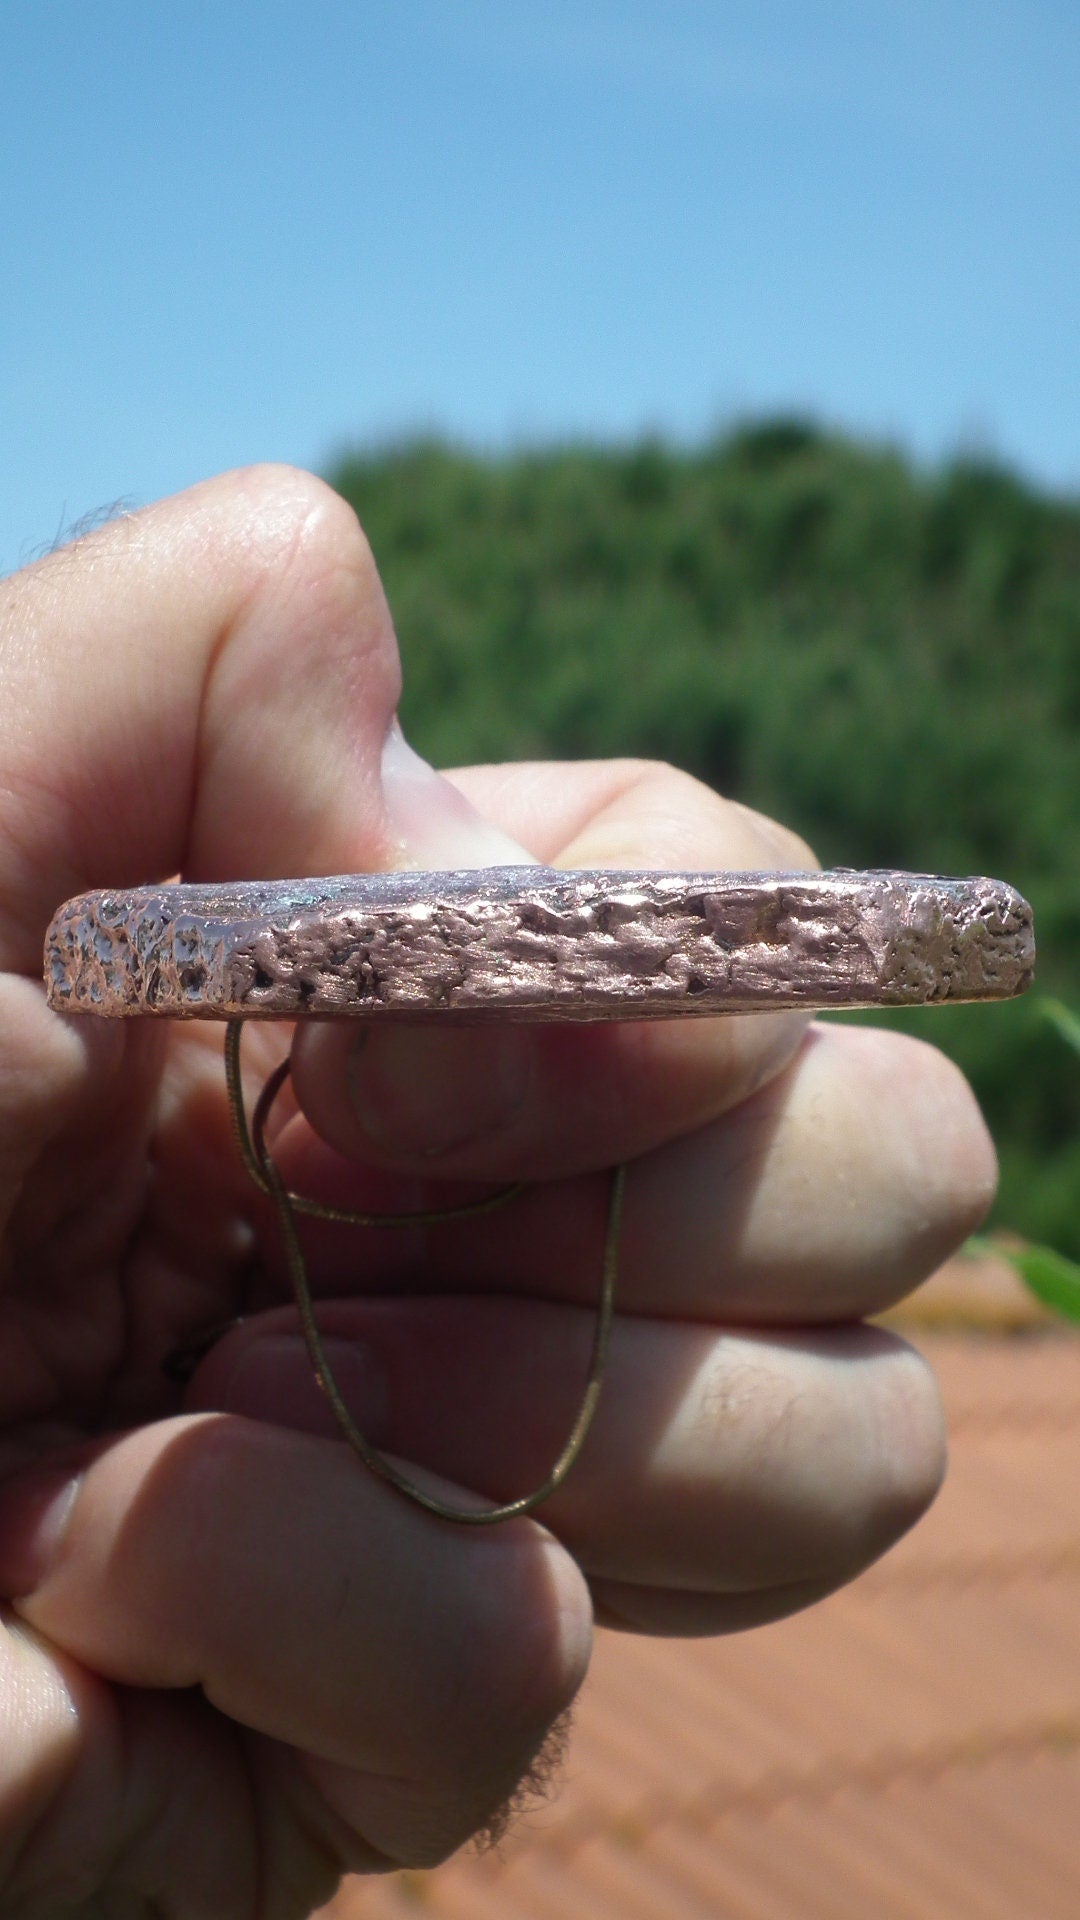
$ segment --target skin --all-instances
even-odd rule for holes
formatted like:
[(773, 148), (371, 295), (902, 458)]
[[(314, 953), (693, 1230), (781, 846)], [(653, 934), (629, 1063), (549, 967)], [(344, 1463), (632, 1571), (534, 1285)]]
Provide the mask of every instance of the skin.
[[(795, 837), (668, 769), (642, 763), (468, 769), (443, 780), (412, 757), (392, 727), (400, 676), (391, 623), (364, 535), (344, 503), (309, 475), (261, 468), (221, 478), (108, 527), (0, 585), (0, 1195), (5, 1233), (0, 1315), (0, 1717), (0, 1916), (292, 1920), (327, 1900), (341, 1872), (435, 1863), (487, 1822), (529, 1767), (585, 1675), (594, 1620), (647, 1633), (717, 1633), (782, 1616), (849, 1579), (900, 1536), (932, 1499), (944, 1467), (940, 1409), (927, 1367), (902, 1341), (859, 1323), (929, 1273), (982, 1217), (994, 1187), (994, 1155), (967, 1086), (931, 1048), (881, 1032), (808, 1025), (799, 1017), (471, 1034), (309, 1027), (293, 1040), (293, 1091), (275, 1111), (274, 1153), (292, 1184), (351, 1205), (422, 1206), (506, 1177), (541, 1182), (506, 1211), (465, 1223), (364, 1236), (314, 1223), (305, 1243), (333, 1361), (371, 1436), (457, 1498), (510, 1495), (543, 1478), (576, 1408), (592, 1326), (608, 1167), (630, 1162), (617, 1317), (600, 1413), (581, 1462), (539, 1518), (474, 1532), (432, 1520), (367, 1475), (335, 1437), (303, 1356), (272, 1223), (231, 1150), (217, 1028), (61, 1018), (46, 1011), (39, 982), (43, 931), (58, 902), (77, 890), (177, 874), (204, 880), (537, 857), (560, 864), (791, 868), (812, 858)], [(183, 1388), (162, 1373), (164, 1355), (240, 1313)], [(291, 1036), (267, 1026), (244, 1038), (249, 1101)]]

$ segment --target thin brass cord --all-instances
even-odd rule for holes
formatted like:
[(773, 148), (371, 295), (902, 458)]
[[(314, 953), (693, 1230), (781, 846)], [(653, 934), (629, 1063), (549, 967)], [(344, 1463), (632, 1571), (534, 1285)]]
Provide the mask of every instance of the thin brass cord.
[[(269, 1159), (263, 1134), (269, 1112), (290, 1071), (288, 1058), (280, 1064), (268, 1078), (257, 1101), (249, 1131), (244, 1107), (240, 1066), (240, 1044), (243, 1019), (229, 1020), (225, 1035), (226, 1088), (234, 1136), (244, 1165), (255, 1185), (267, 1196), (274, 1197), (274, 1190), (265, 1168)], [(493, 1212), (522, 1192), (525, 1183), (515, 1181), (482, 1198), (422, 1212), (365, 1212), (341, 1209), (288, 1190), (287, 1197), (292, 1212), (333, 1222), (375, 1228), (400, 1228), (420, 1221), (429, 1225)]]
[(371, 1214), (335, 1208), (293, 1193), (286, 1186), (265, 1142), (265, 1128), (272, 1106), (290, 1072), (288, 1058), (268, 1077), (257, 1102), (249, 1132), (243, 1097), (240, 1069), (241, 1019), (227, 1024), (225, 1042), (226, 1085), (234, 1132), (244, 1165), (258, 1188), (272, 1199), (277, 1211), (303, 1333), (313, 1368), (346, 1440), (370, 1470), (416, 1504), (440, 1518), (468, 1525), (491, 1525), (532, 1511), (563, 1483), (580, 1454), (595, 1413), (605, 1367), (614, 1305), (619, 1239), (626, 1167), (620, 1166), (612, 1171), (603, 1257), (600, 1296), (584, 1394), (570, 1434), (547, 1479), (533, 1491), (501, 1504), (470, 1510), (451, 1505), (425, 1490), (372, 1445), (355, 1421), (337, 1386), (319, 1330), (295, 1217), (298, 1212), (336, 1222), (366, 1226), (397, 1226), (434, 1223), (486, 1213), (507, 1203), (522, 1191), (523, 1183), (515, 1183), (486, 1198), (443, 1209)]

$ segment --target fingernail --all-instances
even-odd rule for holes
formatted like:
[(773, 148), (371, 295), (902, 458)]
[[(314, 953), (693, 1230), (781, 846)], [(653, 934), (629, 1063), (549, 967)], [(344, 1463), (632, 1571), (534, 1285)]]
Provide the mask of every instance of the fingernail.
[(14, 1599), (36, 1590), (42, 1583), (58, 1555), (69, 1526), (82, 1476), (69, 1465), (60, 1466), (36, 1463), (16, 1472), (0, 1485), (0, 1592)]
[(511, 1124), (526, 1102), (534, 1059), (532, 1040), (524, 1028), (490, 1031), (416, 1027), (374, 1030), (360, 1036), (349, 1053), (347, 1079), (350, 1100), (360, 1126), (376, 1147), (388, 1153), (434, 1157), (488, 1136)]
[[(299, 1335), (268, 1335), (247, 1340), (226, 1372), (214, 1381), (214, 1403), (253, 1419), (338, 1436), (337, 1423), (315, 1376), (305, 1343)], [(338, 1388), (355, 1419), (375, 1441), (386, 1430), (388, 1416), (388, 1395), (385, 1371), (370, 1347), (364, 1341), (325, 1337), (323, 1349)]]
[(410, 747), (395, 720), (388, 733), (382, 754), (381, 777), (388, 823), (405, 861), (419, 868), (442, 870), (536, 863), (534, 857), (509, 836), (484, 818), (458, 790)]

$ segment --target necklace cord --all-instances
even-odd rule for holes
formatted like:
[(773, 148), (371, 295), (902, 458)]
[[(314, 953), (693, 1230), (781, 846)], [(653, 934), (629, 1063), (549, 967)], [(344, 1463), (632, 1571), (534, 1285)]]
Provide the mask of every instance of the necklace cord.
[(545, 1481), (533, 1491), (500, 1504), (470, 1509), (447, 1503), (414, 1480), (370, 1442), (353, 1417), (336, 1382), (319, 1329), (296, 1219), (297, 1214), (369, 1228), (391, 1228), (417, 1224), (433, 1224), (492, 1213), (520, 1195), (526, 1183), (514, 1182), (485, 1197), (444, 1208), (396, 1213), (371, 1213), (340, 1209), (288, 1190), (265, 1141), (266, 1127), (274, 1102), (291, 1073), (287, 1057), (265, 1081), (248, 1126), (242, 1086), (240, 1053), (243, 1019), (229, 1020), (225, 1035), (225, 1079), (232, 1126), (240, 1156), (254, 1184), (275, 1206), (304, 1338), (313, 1369), (345, 1439), (370, 1470), (410, 1500), (439, 1518), (471, 1526), (491, 1525), (528, 1513), (550, 1497), (566, 1478), (579, 1457), (595, 1413), (607, 1357), (613, 1313), (626, 1168), (618, 1165), (611, 1172), (599, 1299), (584, 1393), (568, 1437)]

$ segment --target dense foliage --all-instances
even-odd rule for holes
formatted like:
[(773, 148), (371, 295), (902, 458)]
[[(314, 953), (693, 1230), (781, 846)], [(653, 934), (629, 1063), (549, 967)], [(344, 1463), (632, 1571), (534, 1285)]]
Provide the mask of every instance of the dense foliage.
[[(1042, 986), (1072, 1000), (1080, 920), (1080, 505), (1041, 496), (995, 464), (966, 460), (927, 477), (890, 449), (866, 447), (793, 419), (746, 428), (691, 452), (648, 441), (620, 451), (575, 446), (486, 458), (432, 441), (347, 458), (331, 478), (360, 512), (387, 587), (406, 663), (405, 729), (437, 763), (520, 757), (644, 754), (666, 758), (800, 829), (826, 863), (1001, 874), (1035, 902)], [(1080, 1254), (1080, 1101), (1074, 1065), (1049, 1024), (1027, 1004), (938, 1011), (896, 1021), (944, 1045), (972, 1077), (997, 1136), (1004, 1169), (998, 1219)]]

